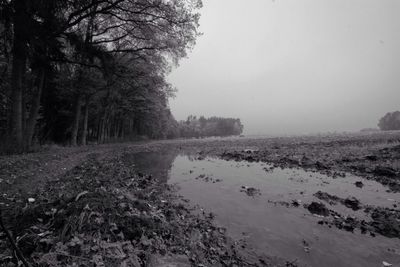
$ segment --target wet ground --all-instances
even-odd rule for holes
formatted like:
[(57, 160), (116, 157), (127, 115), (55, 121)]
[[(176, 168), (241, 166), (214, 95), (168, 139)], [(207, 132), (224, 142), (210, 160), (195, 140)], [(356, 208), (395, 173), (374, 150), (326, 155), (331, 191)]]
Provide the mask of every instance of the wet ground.
[[(179, 263), (185, 266), (400, 266), (400, 132), (385, 132), (373, 134), (360, 134), (305, 136), (274, 138), (214, 138), (198, 140), (177, 140), (88, 146), (79, 148), (50, 147), (36, 153), (0, 157), (0, 207), (5, 225), (18, 240), (18, 245), (31, 263), (40, 263), (44, 266), (87, 266), (94, 263), (100, 266), (117, 266), (130, 262), (130, 266), (161, 266), (157, 262)], [(4, 232), (0, 232), (0, 265), (18, 266), (18, 261)], [(175, 194), (181, 194), (187, 201), (181, 201)], [(116, 250), (124, 253), (115, 254)]]
[[(246, 246), (253, 248), (259, 253), (267, 252), (271, 256), (283, 258), (302, 266), (382, 266), (383, 262), (400, 265), (400, 242), (397, 233), (380, 232), (370, 214), (373, 209), (396, 211), (396, 207), (400, 206), (400, 194), (393, 192), (378, 182), (349, 174), (334, 177), (297, 168), (275, 168), (268, 163), (241, 161), (229, 161), (214, 157), (205, 157), (195, 153), (181, 152), (141, 153), (135, 156), (138, 169), (167, 179), (169, 184), (176, 185), (177, 191), (193, 205), (197, 205), (207, 212), (212, 212), (218, 225), (228, 228), (228, 232), (234, 239), (239, 240)], [(325, 214), (318, 209), (319, 205), (326, 210)], [(316, 210), (309, 206), (313, 203), (317, 206)]]
[[(132, 161), (137, 155), (132, 151), (103, 151), (103, 153), (80, 154), (83, 160), (60, 175), (52, 176), (40, 186), (31, 184), (28, 188), (26, 178), (10, 180), (7, 186), (1, 187), (0, 204), (0, 266), (14, 267), (21, 266), (20, 261), (24, 259), (33, 266), (49, 267), (58, 266), (99, 266), (151, 267), (174, 266), (184, 267), (197, 266), (268, 266), (260, 262), (263, 258), (258, 256), (249, 255), (226, 235), (224, 228), (216, 227), (211, 216), (194, 211), (179, 198), (169, 185), (159, 179), (161, 174), (149, 175), (137, 171)], [(265, 258), (264, 263), (269, 259)]]

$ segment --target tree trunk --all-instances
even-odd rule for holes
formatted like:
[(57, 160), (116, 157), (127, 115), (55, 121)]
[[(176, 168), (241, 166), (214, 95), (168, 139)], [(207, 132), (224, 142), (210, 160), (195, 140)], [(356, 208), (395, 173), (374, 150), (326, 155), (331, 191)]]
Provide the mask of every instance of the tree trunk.
[(87, 143), (87, 137), (88, 123), (89, 105), (89, 101), (90, 101), (89, 97), (86, 97), (85, 103), (84, 114), (83, 126), (81, 138), (81, 143), (82, 145), (86, 145)]
[(38, 115), (39, 114), (40, 104), (41, 97), (44, 85), (45, 77), (45, 72), (44, 70), (40, 70), (39, 75), (39, 83), (36, 90), (34, 97), (33, 95), (32, 103), (28, 120), (26, 126), (26, 132), (25, 136), (26, 140), (26, 148), (28, 149), (31, 147), (34, 133)]
[(108, 137), (107, 136), (107, 132), (109, 121), (109, 107), (110, 106), (106, 105), (103, 112), (101, 122), (102, 123), (101, 126), (100, 143), (105, 143)]
[(106, 126), (106, 121), (104, 120), (107, 120), (103, 117), (101, 120), (100, 128), (99, 143), (102, 143), (100, 144), (104, 143), (105, 137), (105, 133), (106, 129), (105, 124)]
[(102, 116), (98, 115), (97, 123), (96, 136), (97, 142), (98, 144), (100, 140), (101, 130), (101, 117)]
[(26, 70), (27, 44), (27, 37), (25, 33), (25, 27), (28, 27), (25, 23), (26, 11), (26, 1), (22, 0), (14, 0), (14, 9), (15, 11), (13, 19), (14, 24), (13, 43), (12, 56), (13, 54), (11, 79), (12, 97), (11, 124), (11, 136), (15, 145), (17, 150), (23, 150), (23, 122), (22, 120), (23, 116), (22, 112), (23, 112), (22, 102), (23, 82)]
[(27, 137), (25, 136), (27, 115), (26, 112), (26, 103), (27, 105), (26, 98), (27, 98), (26, 93), (26, 88), (24, 88), (28, 85), (25, 83), (25, 79), (23, 77), (22, 83), (23, 87), (22, 85), (21, 99), (21, 103), (22, 113), (21, 111), (22, 128), (23, 138)]
[(80, 94), (76, 97), (75, 108), (75, 114), (74, 119), (72, 132), (71, 139), (71, 145), (73, 146), (77, 146), (77, 141), (79, 126), (81, 111), (81, 96)]

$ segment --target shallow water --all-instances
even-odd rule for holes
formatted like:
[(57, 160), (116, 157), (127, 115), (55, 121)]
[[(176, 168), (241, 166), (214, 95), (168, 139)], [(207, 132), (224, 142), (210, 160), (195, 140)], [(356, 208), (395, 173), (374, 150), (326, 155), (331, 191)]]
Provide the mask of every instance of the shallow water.
[[(378, 235), (374, 237), (357, 232), (352, 233), (316, 223), (321, 219), (309, 213), (301, 204), (299, 208), (282, 206), (279, 202), (290, 202), (295, 200), (303, 204), (319, 200), (312, 195), (319, 190), (343, 198), (350, 196), (356, 197), (364, 205), (390, 207), (400, 201), (399, 194), (385, 192), (386, 188), (376, 182), (349, 175), (335, 179), (321, 174), (309, 172), (298, 169), (277, 169), (269, 170), (270, 166), (264, 163), (254, 163), (227, 161), (215, 158), (207, 158), (199, 160), (195, 157), (170, 153), (142, 153), (135, 156), (136, 167), (144, 172), (149, 172), (178, 187), (178, 192), (192, 204), (197, 205), (214, 214), (217, 224), (227, 228), (229, 234), (234, 238), (244, 240), (252, 247), (264, 254), (278, 257), (293, 261), (297, 259), (297, 263), (304, 266), (382, 266), (383, 261), (400, 265), (400, 240), (396, 238), (391, 239)], [(339, 204), (331, 206), (326, 203), (329, 208), (344, 214), (367, 218), (362, 211), (354, 211)], [(243, 192), (243, 186), (254, 187), (261, 193), (250, 196)], [(364, 188), (358, 188), (354, 184), (357, 180), (364, 183)]]

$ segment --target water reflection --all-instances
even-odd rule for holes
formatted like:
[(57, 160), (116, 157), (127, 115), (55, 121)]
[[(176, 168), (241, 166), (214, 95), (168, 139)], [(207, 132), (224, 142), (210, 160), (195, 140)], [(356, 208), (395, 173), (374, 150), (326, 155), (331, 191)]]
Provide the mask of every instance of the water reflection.
[[(365, 186), (361, 189), (353, 184), (361, 178), (352, 176), (334, 179), (318, 174), (289, 169), (270, 169), (269, 165), (262, 163), (233, 162), (180, 151), (155, 153), (141, 153), (133, 156), (137, 168), (141, 171), (149, 173), (168, 183), (178, 185), (180, 194), (189, 199), (192, 204), (202, 206), (206, 211), (215, 213), (217, 223), (227, 228), (230, 235), (237, 239), (246, 240), (249, 245), (272, 256), (276, 256), (291, 260), (298, 259), (303, 265), (311, 266), (381, 266), (382, 261), (396, 263), (400, 261), (400, 243), (397, 238), (391, 239), (380, 236), (375, 237), (347, 232), (317, 224), (320, 219), (312, 215), (301, 206), (297, 208), (283, 206), (275, 203), (296, 201), (306, 203), (316, 200), (313, 194), (320, 190), (344, 198), (351, 196), (358, 198), (363, 204), (385, 206), (390, 207), (393, 203), (393, 199), (398, 199), (398, 194), (388, 193), (384, 187), (373, 181), (362, 180)], [(341, 205), (329, 206), (342, 214), (353, 216), (365, 216), (362, 211), (354, 211)], [(244, 187), (255, 187), (262, 194), (251, 196), (242, 192)]]
[(126, 158), (124, 159), (134, 163), (136, 169), (141, 172), (151, 175), (156, 178), (163, 182), (167, 183), (169, 177), (169, 173), (174, 161), (179, 154), (179, 150), (173, 150), (166, 152), (166, 151), (158, 153), (154, 152), (144, 152), (132, 154), (127, 154), (123, 156)]

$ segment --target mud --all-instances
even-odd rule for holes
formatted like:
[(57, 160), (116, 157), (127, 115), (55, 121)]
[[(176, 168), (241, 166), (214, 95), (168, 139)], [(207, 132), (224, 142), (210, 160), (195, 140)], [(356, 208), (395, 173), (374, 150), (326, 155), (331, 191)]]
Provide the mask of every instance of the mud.
[(354, 197), (349, 197), (345, 199), (338, 197), (334, 195), (331, 195), (328, 193), (320, 191), (319, 191), (313, 195), (316, 197), (318, 197), (317, 198), (325, 201), (332, 205), (337, 205), (335, 204), (340, 203), (342, 204), (348, 208), (350, 208), (355, 211), (360, 209), (362, 208), (359, 200)]

